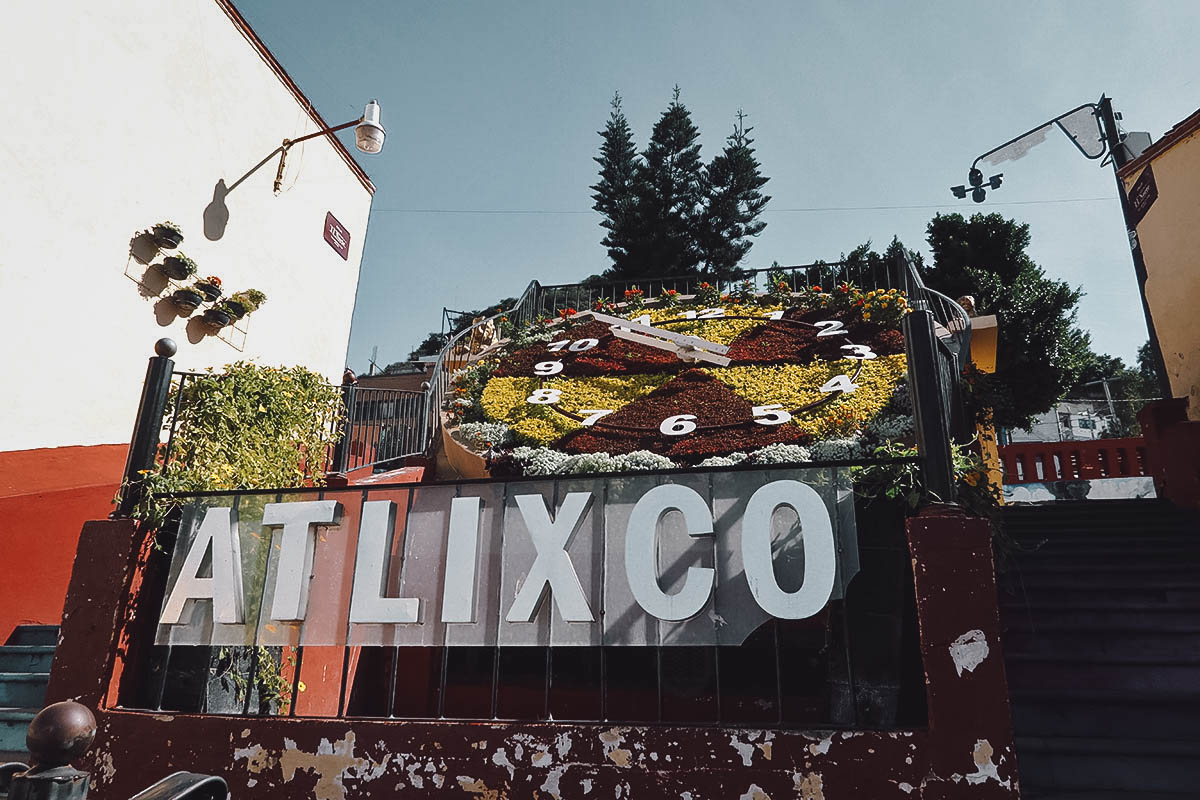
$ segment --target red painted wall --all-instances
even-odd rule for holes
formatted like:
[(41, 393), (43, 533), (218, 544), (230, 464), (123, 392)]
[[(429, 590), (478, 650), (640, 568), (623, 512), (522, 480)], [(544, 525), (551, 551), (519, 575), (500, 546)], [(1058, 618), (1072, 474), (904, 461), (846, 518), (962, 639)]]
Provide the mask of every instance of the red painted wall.
[(81, 526), (86, 520), (106, 517), (112, 509), (111, 501), (118, 488), (126, 459), (127, 444), (0, 452), (0, 563), (4, 564), (6, 587), (0, 594), (0, 643), (4, 642), (15, 626), (25, 623), (59, 624)]

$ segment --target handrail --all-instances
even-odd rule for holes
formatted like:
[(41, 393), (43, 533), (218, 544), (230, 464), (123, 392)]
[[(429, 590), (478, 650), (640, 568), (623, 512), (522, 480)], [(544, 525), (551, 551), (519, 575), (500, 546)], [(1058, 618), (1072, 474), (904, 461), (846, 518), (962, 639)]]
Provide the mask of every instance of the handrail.
[[(460, 362), (455, 353), (466, 355), (460, 360), (463, 366), (471, 362), (476, 346), (483, 343), (482, 331), (488, 326), (495, 332), (497, 322), (503, 317), (512, 322), (515, 327), (523, 325), (533, 319), (536, 313), (536, 305), (540, 284), (533, 279), (512, 308), (503, 310), (452, 335), (440, 351), (427, 384), (425, 402), (425, 445), (427, 451), (433, 447), (439, 429), (442, 406), (449, 391), (451, 379)], [(465, 339), (467, 344), (464, 351), (461, 347)]]

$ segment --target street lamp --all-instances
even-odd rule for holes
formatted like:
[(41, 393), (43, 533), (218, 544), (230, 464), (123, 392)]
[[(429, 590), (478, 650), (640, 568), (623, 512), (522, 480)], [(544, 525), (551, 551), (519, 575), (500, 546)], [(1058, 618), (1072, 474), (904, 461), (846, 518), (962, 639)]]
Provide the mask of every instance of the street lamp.
[[(1165, 399), (1171, 396), (1170, 385), (1145, 291), (1147, 273), (1126, 191), (1119, 173), (1120, 168), (1136, 158), (1151, 143), (1149, 134), (1137, 132), (1123, 135), (1117, 124), (1121, 116), (1114, 112), (1110, 98), (1103, 94), (1097, 103), (1084, 103), (978, 156), (972, 164), (968, 174), (972, 199), (977, 203), (984, 202), (983, 174), (977, 167), (981, 163), (992, 165), (1018, 160), (1039, 144), (1055, 129), (1061, 130), (1087, 159), (1095, 160), (1107, 156), (1113, 168), (1128, 237), (1160, 393)], [(950, 187), (953, 194), (960, 199), (967, 197), (967, 186)], [(989, 179), (990, 189), (998, 188), (1004, 175), (998, 174)]]
[(277, 195), (281, 190), (287, 155), (290, 148), (295, 144), (323, 135), (340, 131), (355, 125), (356, 147), (365, 154), (378, 154), (383, 148), (386, 132), (380, 121), (380, 105), (373, 98), (366, 106), (362, 117), (336, 126), (325, 128), (296, 139), (284, 139), (280, 148), (280, 159), (274, 184), (274, 191)]

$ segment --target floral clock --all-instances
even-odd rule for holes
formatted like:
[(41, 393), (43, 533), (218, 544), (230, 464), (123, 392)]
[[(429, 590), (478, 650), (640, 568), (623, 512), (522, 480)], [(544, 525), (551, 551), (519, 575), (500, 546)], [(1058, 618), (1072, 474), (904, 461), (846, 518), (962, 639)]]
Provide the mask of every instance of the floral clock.
[(604, 307), (518, 332), (493, 357), (458, 376), (454, 405), (457, 440), (488, 454), (493, 473), (588, 472), (734, 463), (747, 459), (767, 463), (864, 455), (871, 445), (904, 436), (912, 427), (903, 382), (906, 371), (903, 337), (897, 328), (908, 302), (895, 290), (861, 293), (845, 284), (828, 294), (815, 287), (784, 302), (764, 305), (727, 299), (714, 305), (638, 308), (622, 317)]

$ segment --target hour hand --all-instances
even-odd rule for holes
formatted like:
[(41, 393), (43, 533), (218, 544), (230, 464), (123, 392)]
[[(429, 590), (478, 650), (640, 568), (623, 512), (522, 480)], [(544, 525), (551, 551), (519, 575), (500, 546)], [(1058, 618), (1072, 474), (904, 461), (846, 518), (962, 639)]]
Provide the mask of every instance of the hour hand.
[(696, 336), (683, 334), (596, 312), (589, 311), (578, 316), (589, 315), (593, 318), (610, 326), (613, 334), (619, 338), (658, 348), (675, 354), (684, 361), (704, 361), (721, 366), (728, 366), (731, 360), (725, 356), (728, 350), (727, 346), (715, 343)]

